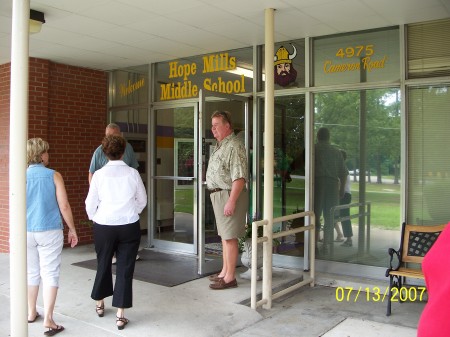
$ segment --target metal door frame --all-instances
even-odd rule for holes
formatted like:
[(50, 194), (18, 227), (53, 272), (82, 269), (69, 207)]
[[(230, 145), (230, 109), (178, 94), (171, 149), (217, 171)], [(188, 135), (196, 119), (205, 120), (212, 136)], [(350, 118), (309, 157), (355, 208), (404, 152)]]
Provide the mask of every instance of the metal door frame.
[[(198, 148), (195, 144), (197, 138), (198, 141), (198, 122), (195, 121), (198, 117), (199, 110), (198, 107), (198, 99), (194, 100), (187, 100), (180, 102), (166, 102), (153, 104), (151, 108), (149, 122), (149, 158), (150, 165), (149, 174), (149, 185), (148, 189), (150, 210), (152, 210), (149, 216), (148, 229), (148, 247), (155, 248), (183, 253), (193, 254), (197, 254), (198, 250), (198, 223), (197, 200), (198, 200), (196, 182), (198, 176), (197, 165), (194, 165), (194, 170), (193, 177), (163, 176), (156, 176), (156, 111), (165, 109), (186, 108), (191, 106), (194, 110), (194, 135), (193, 139), (194, 145), (194, 162), (198, 163)], [(193, 188), (193, 244), (187, 243), (173, 242), (157, 239), (153, 236), (157, 226), (156, 211), (157, 208), (155, 194), (156, 185), (155, 184), (156, 180), (189, 180), (194, 181)]]

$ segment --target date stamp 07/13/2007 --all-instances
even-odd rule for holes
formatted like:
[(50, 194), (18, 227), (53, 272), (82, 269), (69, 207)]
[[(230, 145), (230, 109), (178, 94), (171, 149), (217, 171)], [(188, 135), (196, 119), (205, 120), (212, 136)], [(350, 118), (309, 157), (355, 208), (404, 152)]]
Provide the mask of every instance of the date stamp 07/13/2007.
[[(360, 300), (368, 302), (384, 302), (385, 299), (389, 301), (389, 289), (387, 286), (384, 291), (379, 287), (360, 287), (359, 288), (349, 287), (337, 287), (335, 294), (337, 302), (356, 302)], [(421, 286), (416, 287), (410, 287), (392, 288), (391, 302), (416, 301), (422, 301), (426, 288), (427, 287)]]

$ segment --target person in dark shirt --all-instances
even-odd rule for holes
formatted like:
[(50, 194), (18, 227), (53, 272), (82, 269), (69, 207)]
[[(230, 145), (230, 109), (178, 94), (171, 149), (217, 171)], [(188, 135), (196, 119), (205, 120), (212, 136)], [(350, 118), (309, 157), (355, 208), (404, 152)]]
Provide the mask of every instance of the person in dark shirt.
[(332, 222), (330, 211), (332, 207), (339, 205), (340, 199), (344, 196), (346, 181), (348, 174), (341, 151), (335, 146), (330, 143), (330, 133), (328, 128), (322, 127), (317, 131), (317, 142), (315, 145), (315, 157), (314, 180), (315, 184), (314, 191), (314, 212), (316, 216), (316, 241), (319, 237), (320, 223), (320, 217), (323, 216), (324, 220), (324, 229), (323, 248), (322, 253), (328, 254), (328, 245), (333, 244), (333, 233), (334, 225)]

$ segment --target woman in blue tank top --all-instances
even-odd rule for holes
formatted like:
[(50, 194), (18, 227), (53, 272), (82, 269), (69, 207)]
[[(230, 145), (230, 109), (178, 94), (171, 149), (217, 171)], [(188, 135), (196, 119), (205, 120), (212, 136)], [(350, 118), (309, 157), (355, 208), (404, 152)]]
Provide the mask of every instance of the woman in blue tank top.
[(68, 235), (68, 243), (73, 247), (78, 244), (78, 240), (71, 209), (61, 174), (46, 167), (49, 161), (49, 144), (40, 138), (32, 138), (27, 141), (27, 178), (26, 193), (27, 215), (27, 263), (28, 285), (28, 322), (33, 324), (40, 315), (36, 309), (36, 305), (41, 279), (43, 284), (44, 316), (43, 324), (46, 329), (43, 335), (52, 336), (64, 330), (63, 326), (56, 324), (53, 319), (53, 314), (59, 283), (61, 256), (64, 241), (62, 216), (69, 228)]

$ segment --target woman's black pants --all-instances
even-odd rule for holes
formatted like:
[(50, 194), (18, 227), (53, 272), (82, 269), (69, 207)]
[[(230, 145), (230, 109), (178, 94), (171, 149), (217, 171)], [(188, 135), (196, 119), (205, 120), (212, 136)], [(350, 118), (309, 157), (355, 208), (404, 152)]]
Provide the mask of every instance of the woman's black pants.
[[(136, 259), (140, 243), (141, 234), (139, 221), (130, 224), (109, 226), (94, 223), (94, 240), (97, 257), (97, 271), (91, 295), (91, 298), (95, 300), (101, 300), (112, 295), (112, 306), (119, 308), (128, 308), (132, 307), (132, 283)], [(116, 279), (115, 286), (113, 286), (112, 269), (112, 257), (116, 254)]]

